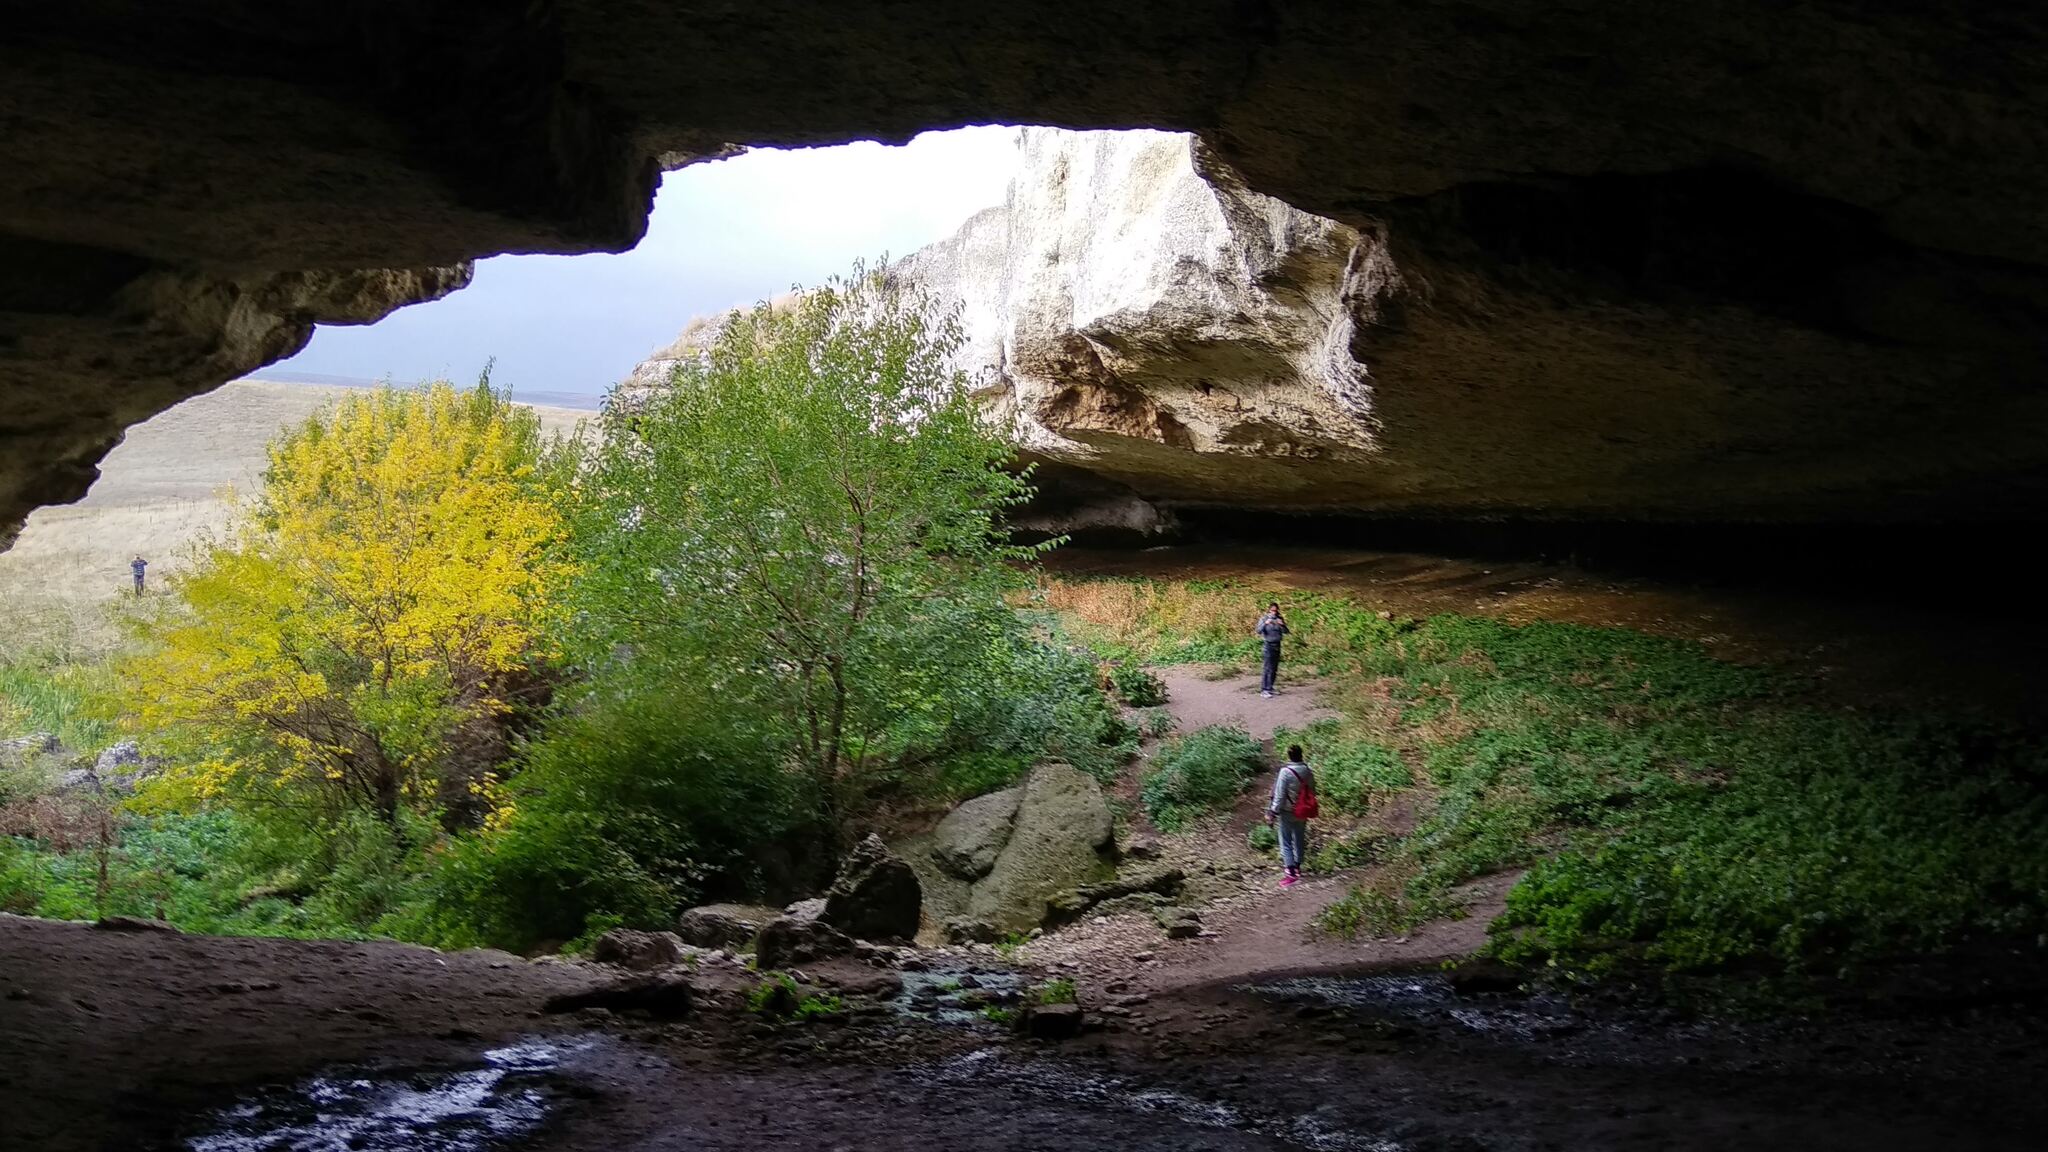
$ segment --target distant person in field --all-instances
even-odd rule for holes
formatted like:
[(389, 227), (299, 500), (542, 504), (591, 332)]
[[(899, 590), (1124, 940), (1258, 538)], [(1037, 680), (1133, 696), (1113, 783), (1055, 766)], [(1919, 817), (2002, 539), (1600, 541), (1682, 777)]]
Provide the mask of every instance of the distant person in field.
[(147, 561), (139, 555), (135, 555), (130, 564), (133, 577), (135, 595), (139, 597), (143, 595), (145, 590), (145, 573), (147, 566)]
[(1290, 631), (1278, 603), (1272, 601), (1267, 611), (1259, 620), (1255, 628), (1255, 633), (1263, 642), (1263, 668), (1261, 686), (1262, 697), (1271, 698), (1276, 694), (1276, 683), (1281, 651), (1282, 638)]
[(1303, 750), (1298, 744), (1287, 748), (1287, 762), (1278, 770), (1267, 814), (1267, 821), (1275, 827), (1284, 873), (1279, 886), (1284, 889), (1294, 887), (1300, 881), (1300, 869), (1305, 852), (1308, 820), (1320, 814), (1313, 773), (1305, 762)]

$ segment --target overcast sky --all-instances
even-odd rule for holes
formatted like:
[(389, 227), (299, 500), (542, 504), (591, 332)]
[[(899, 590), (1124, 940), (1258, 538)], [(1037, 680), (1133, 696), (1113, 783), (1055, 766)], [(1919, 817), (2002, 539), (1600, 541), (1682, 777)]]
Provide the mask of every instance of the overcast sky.
[(757, 152), (668, 172), (661, 185), (647, 236), (635, 250), (621, 255), (507, 256), (479, 261), (472, 285), (440, 301), (408, 307), (369, 327), (320, 327), (305, 351), (275, 367), (296, 372), (411, 382), (443, 375), (465, 383), (495, 356), (494, 381), (521, 391), (600, 393), (671, 339), (696, 314), (753, 302), (848, 269), (856, 258), (895, 257), (950, 234), (974, 211), (1002, 202), (1015, 162), (1013, 127), (982, 127), (922, 135), (901, 148), (865, 142), (820, 149)]

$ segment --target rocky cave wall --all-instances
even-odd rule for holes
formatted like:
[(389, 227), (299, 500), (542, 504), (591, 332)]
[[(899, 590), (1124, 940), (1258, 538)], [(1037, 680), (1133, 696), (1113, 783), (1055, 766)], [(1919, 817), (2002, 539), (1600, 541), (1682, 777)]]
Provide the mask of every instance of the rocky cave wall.
[(2048, 303), (2048, 12), (2016, 0), (1953, 9), (1843, 0), (1804, 5), (1603, 0), (1567, 7), (1531, 0), (952, 4), (924, 0), (830, 11), (793, 0), (732, 4), (599, 0), (84, 1), (22, 8), (0, 28), (0, 525), (82, 492), (123, 426), (294, 350), (317, 321), (360, 322), (461, 285), (466, 259), (501, 252), (618, 251), (639, 239), (659, 170), (741, 146), (822, 143), (987, 121), (1198, 132), (1216, 171), (1355, 230), (1389, 266), (1351, 350), (1370, 373), (1371, 466), (1327, 483), (1217, 461), (1258, 502), (1438, 515), (2029, 518), (2048, 507), (2043, 312)]

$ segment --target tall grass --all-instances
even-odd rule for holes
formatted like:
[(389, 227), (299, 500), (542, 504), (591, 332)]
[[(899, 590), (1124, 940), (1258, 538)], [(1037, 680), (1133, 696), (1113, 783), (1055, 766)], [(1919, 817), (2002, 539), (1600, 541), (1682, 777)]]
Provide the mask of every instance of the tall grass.
[(1292, 658), (1332, 668), (1355, 667), (1359, 653), (1395, 635), (1396, 625), (1350, 600), (1325, 595), (1222, 582), (1179, 581), (1165, 582), (1112, 578), (1080, 580), (1045, 577), (1027, 603), (1057, 615), (1072, 635), (1108, 658), (1138, 660), (1159, 664), (1251, 661), (1258, 655), (1258, 642), (1252, 630), (1268, 602), (1280, 600), (1291, 631), (1288, 642)]
[(114, 687), (111, 673), (104, 663), (76, 665), (47, 660), (28, 659), (15, 662), (0, 662), (0, 738), (36, 733), (53, 733), (72, 751), (92, 751), (115, 739), (115, 714), (111, 701)]

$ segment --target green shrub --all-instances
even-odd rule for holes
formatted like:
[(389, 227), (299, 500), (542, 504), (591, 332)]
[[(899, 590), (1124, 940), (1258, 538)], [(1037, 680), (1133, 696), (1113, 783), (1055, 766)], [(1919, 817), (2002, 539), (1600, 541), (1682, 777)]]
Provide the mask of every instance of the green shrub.
[(1417, 896), (1402, 891), (1396, 886), (1361, 886), (1353, 888), (1318, 914), (1317, 923), (1324, 931), (1347, 937), (1404, 935), (1431, 921), (1463, 916), (1463, 908), (1442, 893), (1433, 891)]
[(1066, 1004), (1078, 1003), (1078, 992), (1074, 981), (1067, 977), (1060, 977), (1047, 982), (1038, 989), (1037, 994), (1038, 1002), (1043, 1005)]
[(761, 880), (759, 847), (802, 832), (830, 841), (815, 825), (816, 806), (800, 775), (781, 770), (772, 748), (753, 743), (692, 700), (655, 700), (636, 694), (613, 699), (594, 698), (579, 712), (562, 717), (522, 755), (523, 769), (506, 785), (506, 806), (486, 831), (461, 837), (446, 851), (413, 931), (420, 938), (446, 944), (485, 944), (523, 952), (543, 942), (578, 939), (596, 925), (665, 928), (679, 908), (709, 893), (748, 895)]
[[(1005, 785), (1034, 764), (1049, 760), (1063, 761), (1107, 784), (1138, 752), (1138, 734), (1099, 689), (1095, 662), (1085, 651), (1068, 645), (1057, 633), (1047, 638), (1018, 633), (1004, 640), (1003, 669), (971, 707), (964, 707), (932, 761), (941, 766), (938, 785), (918, 790), (940, 800), (979, 795)], [(957, 766), (980, 758), (1000, 759), (1008, 775), (990, 773), (973, 780), (974, 788), (961, 787), (968, 779)]]
[(840, 996), (829, 994), (809, 994), (800, 1000), (794, 1017), (799, 1020), (841, 1015), (845, 1010), (844, 1001)]
[(1317, 721), (1300, 730), (1277, 729), (1273, 741), (1279, 747), (1300, 743), (1314, 772), (1320, 801), (1326, 815), (1362, 814), (1369, 810), (1372, 797), (1411, 788), (1415, 780), (1396, 750), (1371, 739), (1347, 735), (1344, 724), (1334, 718)]
[(1719, 760), (1744, 767), (1661, 784), (1624, 809), (1584, 821), (1559, 853), (1541, 860), (1510, 894), (1507, 913), (1497, 923), (1498, 951), (1514, 959), (1550, 959), (1573, 969), (1598, 971), (1627, 959), (1679, 970), (1712, 968), (1749, 957), (1767, 957), (1793, 970), (1831, 970), (1901, 952), (1936, 952), (1962, 939), (2034, 936), (2048, 928), (2048, 862), (2039, 850), (2041, 829), (2048, 826), (2048, 756), (2039, 745), (1998, 727), (1897, 716), (1866, 717), (1792, 709), (1747, 717), (1739, 727), (1714, 733)]
[(1248, 845), (1252, 850), (1262, 853), (1271, 853), (1277, 850), (1278, 842), (1277, 831), (1268, 823), (1258, 823), (1251, 826), (1247, 835)]
[(1177, 831), (1192, 819), (1229, 804), (1264, 767), (1261, 746), (1239, 727), (1211, 726), (1166, 741), (1155, 757), (1155, 766), (1141, 784), (1141, 798), (1154, 824), (1166, 831)]
[(1370, 829), (1337, 836), (1319, 836), (1312, 838), (1310, 852), (1304, 865), (1307, 870), (1317, 873), (1333, 872), (1379, 862), (1385, 859), (1390, 839), (1384, 834)]
[(769, 1018), (802, 1020), (838, 1014), (844, 1011), (844, 1002), (839, 996), (808, 991), (787, 972), (771, 972), (756, 988), (748, 993), (746, 1004), (750, 1012)]
[(347, 819), (323, 829), (262, 824), (241, 813), (218, 808), (193, 814), (115, 815), (115, 835), (106, 852), (106, 884), (100, 884), (100, 852), (90, 843), (67, 852), (24, 838), (0, 839), (0, 909), (55, 918), (88, 919), (104, 915), (161, 916), (187, 931), (221, 934), (327, 938), (395, 934), (393, 924), (417, 901), (428, 866), (424, 846), (434, 834), (430, 822), (406, 821), (401, 838), (379, 821)]
[(1178, 721), (1171, 711), (1165, 708), (1155, 708), (1148, 711), (1142, 719), (1141, 728), (1145, 735), (1154, 738), (1162, 738), (1171, 733), (1177, 725)]
[(1164, 682), (1139, 664), (1122, 663), (1113, 666), (1110, 673), (1111, 684), (1119, 697), (1126, 705), (1137, 708), (1153, 707), (1166, 703), (1167, 695)]

